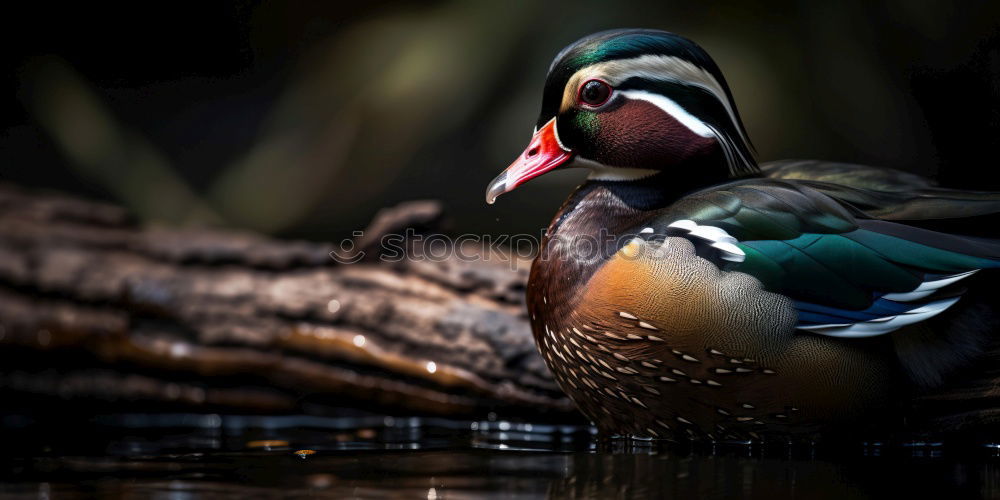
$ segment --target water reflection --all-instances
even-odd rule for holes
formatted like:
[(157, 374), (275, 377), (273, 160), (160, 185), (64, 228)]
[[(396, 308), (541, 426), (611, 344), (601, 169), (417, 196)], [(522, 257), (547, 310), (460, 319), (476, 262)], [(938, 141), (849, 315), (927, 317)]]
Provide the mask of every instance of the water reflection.
[(999, 446), (992, 444), (964, 447), (927, 439), (904, 442), (860, 441), (834, 453), (809, 445), (726, 443), (690, 446), (626, 440), (597, 442), (590, 428), (500, 421), (467, 422), (422, 418), (376, 417), (329, 419), (310, 417), (248, 417), (161, 415), (107, 416), (64, 429), (24, 424), (16, 432), (4, 431), (5, 448), (0, 453), (0, 495), (28, 498), (99, 495), (121, 497), (208, 498), (242, 496), (310, 496), (341, 498), (465, 498), (516, 496), (526, 498), (870, 498), (887, 496), (996, 498), (1000, 493)]

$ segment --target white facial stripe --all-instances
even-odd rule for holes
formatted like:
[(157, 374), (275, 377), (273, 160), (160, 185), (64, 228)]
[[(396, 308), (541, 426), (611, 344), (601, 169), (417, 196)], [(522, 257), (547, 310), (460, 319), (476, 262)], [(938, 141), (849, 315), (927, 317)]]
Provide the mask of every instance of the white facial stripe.
[(648, 177), (656, 174), (658, 170), (637, 168), (618, 167), (601, 164), (592, 160), (576, 156), (568, 166), (579, 168), (588, 168), (590, 172), (587, 178), (595, 180), (620, 181), (629, 181)]
[(642, 100), (650, 103), (656, 106), (674, 118), (683, 125), (697, 135), (704, 137), (716, 137), (716, 133), (703, 122), (686, 111), (673, 101), (659, 94), (651, 93), (646, 91), (634, 90), (621, 91), (620, 94), (632, 100)]
[[(556, 117), (552, 117), (542, 128), (547, 127), (551, 122), (552, 126), (553, 134), (555, 138), (557, 143), (562, 150), (566, 152), (573, 152), (563, 144), (559, 135), (557, 126), (557, 122)], [(538, 133), (540, 129), (536, 126), (533, 130), (532, 136)]]
[[(730, 104), (722, 85), (711, 73), (686, 60), (674, 56), (654, 55), (647, 54), (636, 58), (615, 60), (594, 64), (581, 69), (571, 76), (565, 88), (560, 111), (564, 111), (576, 105), (576, 94), (580, 84), (591, 79), (602, 79), (614, 87), (631, 78), (638, 77), (653, 80), (667, 80), (700, 87), (711, 93), (725, 108), (734, 126), (738, 123), (735, 113)], [(748, 143), (747, 137), (742, 137), (743, 141)]]
[(560, 110), (567, 109), (575, 104), (577, 91), (581, 83), (593, 79), (602, 79), (614, 87), (633, 77), (640, 77), (653, 80), (670, 80), (701, 87), (709, 91), (729, 109), (728, 99), (723, 88), (714, 75), (690, 62), (674, 56), (652, 55), (645, 55), (634, 58), (614, 60), (595, 64), (580, 69), (570, 77), (565, 88)]
[(562, 142), (558, 132), (557, 123), (558, 123), (556, 117), (554, 117), (550, 120), (552, 123), (553, 134), (555, 138), (557, 143), (562, 150), (567, 152), (571, 152), (571, 150), (565, 146)]
[(580, 162), (579, 166), (585, 166), (590, 168), (590, 172), (587, 178), (593, 180), (616, 181), (631, 181), (655, 175), (658, 171), (649, 169), (613, 167), (604, 166), (592, 161), (586, 160), (586, 162)]

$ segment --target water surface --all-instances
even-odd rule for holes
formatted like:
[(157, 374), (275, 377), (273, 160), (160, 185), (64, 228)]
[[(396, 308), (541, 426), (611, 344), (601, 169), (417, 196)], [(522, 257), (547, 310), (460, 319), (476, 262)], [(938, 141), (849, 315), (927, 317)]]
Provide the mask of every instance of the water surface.
[(726, 443), (690, 445), (625, 440), (597, 441), (591, 428), (507, 422), (500, 420), (472, 422), (424, 418), (377, 417), (329, 418), (284, 416), (262, 417), (203, 415), (112, 415), (54, 425), (15, 415), (2, 419), (5, 446), (0, 454), (0, 495), (16, 498), (69, 498), (99, 496), (130, 498), (330, 497), (339, 498), (875, 498), (887, 497), (996, 498), (1000, 493), (999, 447), (991, 444), (958, 445), (930, 440), (842, 442), (836, 451), (821, 445), (774, 443)]

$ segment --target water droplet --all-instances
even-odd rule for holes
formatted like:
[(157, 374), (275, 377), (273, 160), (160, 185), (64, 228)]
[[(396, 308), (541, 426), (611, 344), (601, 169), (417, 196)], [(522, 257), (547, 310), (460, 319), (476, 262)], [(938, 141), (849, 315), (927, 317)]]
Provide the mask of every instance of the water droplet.
[(428, 361), (426, 365), (426, 369), (429, 373), (433, 374), (437, 371), (437, 367), (436, 363), (432, 361)]
[(337, 300), (333, 299), (328, 302), (327, 307), (327, 308), (330, 313), (334, 313), (338, 312), (341, 307), (341, 303)]
[(353, 339), (353, 344), (358, 347), (362, 347), (364, 346), (366, 342), (366, 338), (362, 335), (356, 335)]

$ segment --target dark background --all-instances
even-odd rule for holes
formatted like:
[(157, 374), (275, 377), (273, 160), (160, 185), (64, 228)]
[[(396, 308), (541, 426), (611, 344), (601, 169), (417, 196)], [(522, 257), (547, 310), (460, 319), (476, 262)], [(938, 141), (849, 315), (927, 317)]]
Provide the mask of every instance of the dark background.
[(590, 32), (615, 27), (649, 27), (679, 32), (703, 44), (724, 70), (762, 161), (785, 158), (816, 158), (890, 166), (936, 177), (945, 185), (1000, 190), (997, 151), (1000, 139), (1000, 2), (743, 2), (640, 1), (626, 2), (455, 2), (191, 2), (107, 4), (41, 2), (3, 7), (0, 136), (0, 179), (28, 186), (59, 189), (126, 204), (143, 219), (174, 224), (222, 224), (291, 237), (332, 239), (361, 228), (377, 209), (408, 198), (444, 199), (460, 232), (538, 232), (583, 172), (559, 172), (537, 180), (489, 207), (482, 201), (486, 183), (522, 150), (537, 115), (543, 78), (551, 59), (562, 46)]

